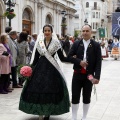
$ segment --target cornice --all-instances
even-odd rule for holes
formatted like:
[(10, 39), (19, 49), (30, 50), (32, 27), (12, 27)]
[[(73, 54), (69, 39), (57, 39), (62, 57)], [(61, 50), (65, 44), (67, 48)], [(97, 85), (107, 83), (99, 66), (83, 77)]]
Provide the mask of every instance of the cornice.
[(42, 3), (44, 2), (37, 2), (37, 6), (40, 8), (44, 8), (46, 6)]
[[(54, 7), (54, 8), (48, 6), (43, 3), (45, 2), (51, 2), (52, 4), (56, 4), (57, 6), (61, 6), (62, 7), (66, 10), (73, 11), (73, 12), (77, 12), (74, 8), (67, 6), (66, 5), (62, 3), (57, 0), (44, 0), (44, 2), (39, 2), (39, 0), (27, 0), (30, 1), (38, 4), (36, 5), (40, 8), (48, 7), (52, 9), (55, 9), (57, 14), (60, 10), (58, 10), (58, 9)], [(72, 1), (70, 0), (66, 0), (66, 2), (71, 2), (72, 4)]]
[(75, 5), (75, 0), (74, 1), (70, 0), (65, 0), (68, 2), (73, 3), (71, 4)]

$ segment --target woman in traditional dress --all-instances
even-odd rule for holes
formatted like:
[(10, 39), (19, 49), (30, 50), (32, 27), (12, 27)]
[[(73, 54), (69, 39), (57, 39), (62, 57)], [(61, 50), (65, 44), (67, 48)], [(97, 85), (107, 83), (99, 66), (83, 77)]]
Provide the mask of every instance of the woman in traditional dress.
[(108, 56), (108, 52), (106, 46), (105, 48), (105, 43), (102, 41), (100, 45), (101, 45), (102, 58), (103, 60), (103, 58), (107, 58)]
[[(49, 120), (50, 115), (58, 115), (63, 114), (69, 112), (69, 107), (70, 107), (68, 90), (66, 84), (65, 79), (59, 66), (57, 62), (54, 58), (54, 55), (57, 53), (61, 61), (67, 62), (67, 58), (64, 57), (62, 52), (61, 49), (61, 44), (56, 35), (53, 31), (53, 29), (51, 25), (45, 25), (43, 28), (42, 32), (39, 35), (36, 42), (33, 52), (31, 60), (31, 61), (33, 68), (34, 66), (32, 75), (28, 81), (26, 81), (25, 85), (22, 92), (19, 105), (19, 109), (24, 112), (29, 114), (33, 114), (43, 116), (44, 114), (44, 120)], [(43, 34), (44, 32), (44, 36)]]
[(118, 40), (119, 39), (115, 38), (113, 43), (112, 46), (111, 57), (113, 57), (116, 61), (119, 57), (119, 45)]

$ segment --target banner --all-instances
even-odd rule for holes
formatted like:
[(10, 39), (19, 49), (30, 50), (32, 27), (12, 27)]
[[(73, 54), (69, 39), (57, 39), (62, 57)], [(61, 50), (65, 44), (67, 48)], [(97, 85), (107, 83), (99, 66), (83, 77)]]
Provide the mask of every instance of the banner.
[(105, 28), (99, 28), (99, 37), (101, 38), (105, 37)]
[(115, 36), (120, 36), (120, 12), (114, 12), (116, 13), (112, 13), (112, 35)]

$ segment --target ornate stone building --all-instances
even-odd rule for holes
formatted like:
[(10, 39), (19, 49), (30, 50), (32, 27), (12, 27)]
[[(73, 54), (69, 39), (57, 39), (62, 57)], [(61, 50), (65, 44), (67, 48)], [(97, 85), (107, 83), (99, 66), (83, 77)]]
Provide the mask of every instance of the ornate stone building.
[(111, 0), (106, 1), (108, 2), (107, 16), (107, 26), (108, 38), (112, 38), (112, 13), (114, 12), (113, 5), (113, 1)]
[(99, 28), (104, 28), (106, 31), (105, 37), (111, 37), (111, 15), (113, 11), (113, 1), (117, 1), (115, 0), (76, 0), (76, 9), (77, 11), (75, 17), (76, 15), (75, 20), (75, 29), (76, 29), (80, 31), (81, 31), (81, 27), (86, 23), (90, 24), (92, 27), (92, 36), (99, 39), (100, 38), (99, 35)]
[[(39, 33), (39, 30), (47, 23), (48, 23), (53, 25), (56, 32), (57, 33), (61, 35), (61, 23), (63, 15), (61, 14), (63, 10), (66, 12), (66, 13), (64, 17), (66, 17), (66, 23), (67, 25), (65, 31), (66, 33), (64, 34), (69, 34), (73, 35), (74, 33), (74, 27), (73, 23), (74, 17), (74, 13), (77, 11), (74, 9), (75, 1), (73, 0), (16, 0), (16, 4), (14, 8), (15, 14), (16, 12), (16, 17), (13, 19), (12, 20), (11, 25), (13, 29), (18, 31), (19, 32), (23, 31), (21, 30), (25, 30), (30, 34), (35, 33)], [(0, 28), (0, 32), (4, 32), (4, 29), (7, 25), (8, 27), (8, 19), (1, 17), (0, 18), (0, 23), (1, 21)], [(3, 1), (0, 1), (0, 16), (2, 16), (6, 9), (4, 4)]]
[(0, 1), (0, 33), (3, 32), (5, 27), (4, 28), (5, 24), (5, 18), (3, 16), (4, 11), (5, 13), (5, 9), (3, 1)]

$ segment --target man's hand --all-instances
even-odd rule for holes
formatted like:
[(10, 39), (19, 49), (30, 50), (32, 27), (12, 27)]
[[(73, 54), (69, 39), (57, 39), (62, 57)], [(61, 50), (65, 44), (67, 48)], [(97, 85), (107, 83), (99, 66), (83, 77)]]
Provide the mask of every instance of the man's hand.
[(99, 80), (94, 78), (92, 81), (93, 84), (98, 84), (99, 82)]
[(81, 61), (80, 64), (82, 67), (85, 67), (89, 64), (85, 61)]

